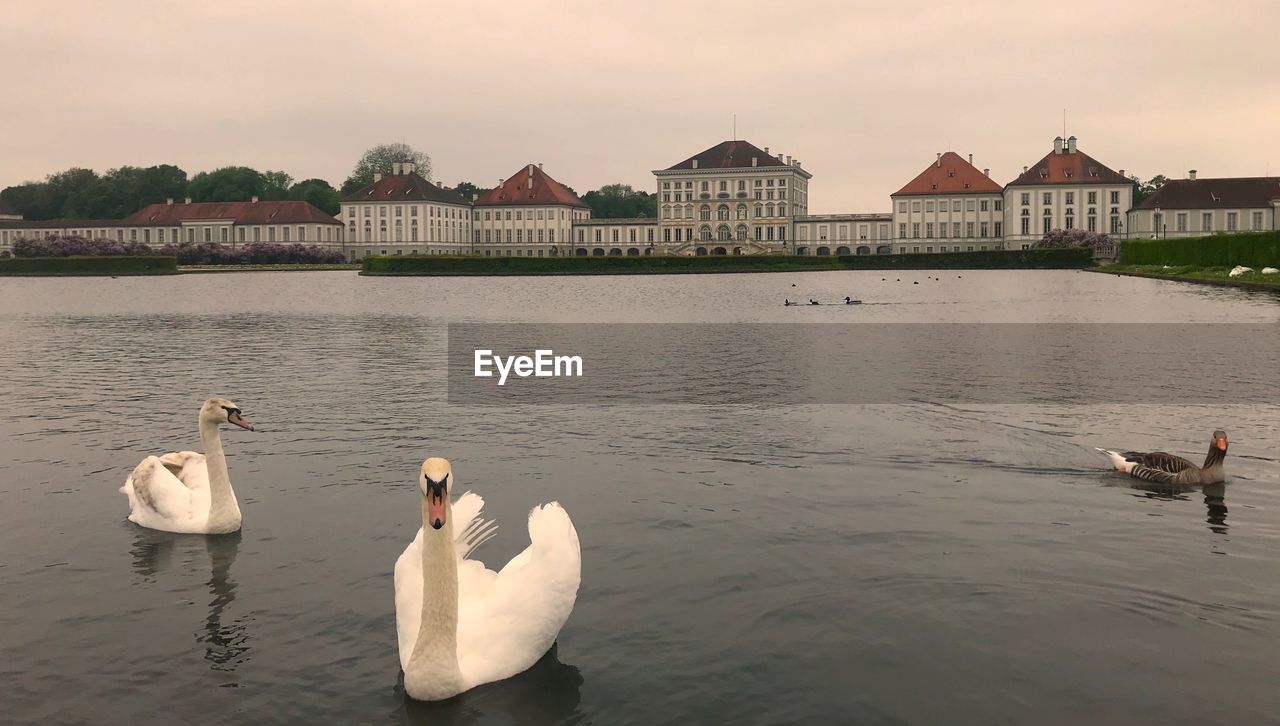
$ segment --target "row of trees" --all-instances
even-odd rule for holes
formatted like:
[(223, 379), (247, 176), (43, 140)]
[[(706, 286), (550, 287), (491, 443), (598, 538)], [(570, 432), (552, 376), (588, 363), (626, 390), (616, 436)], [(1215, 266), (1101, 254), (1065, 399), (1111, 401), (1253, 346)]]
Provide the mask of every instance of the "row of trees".
[(330, 214), (338, 215), (340, 197), (371, 182), (376, 172), (389, 173), (395, 163), (414, 162), (418, 173), (429, 179), (431, 172), (430, 156), (405, 144), (387, 144), (373, 147), (363, 154), (340, 191), (323, 179), (314, 178), (297, 181), (285, 171), (263, 171), (243, 166), (230, 166), (199, 173), (189, 178), (187, 172), (175, 165), (165, 164), (148, 167), (122, 166), (100, 175), (91, 169), (77, 167), (50, 175), (42, 181), (19, 184), (0, 190), (0, 199), (30, 220), (66, 219), (117, 219), (125, 217), (149, 204), (189, 198), (196, 202), (248, 201), (255, 196), (262, 200), (300, 200), (309, 202)]
[[(23, 183), (0, 190), (0, 199), (30, 220), (69, 219), (120, 219), (152, 203), (190, 198), (195, 202), (249, 201), (253, 196), (265, 201), (284, 200), (303, 200), (332, 215), (340, 213), (340, 197), (372, 182), (375, 173), (389, 174), (396, 163), (414, 163), (416, 172), (430, 180), (432, 163), (429, 155), (402, 143), (378, 145), (365, 152), (339, 190), (319, 177), (296, 181), (287, 172), (270, 170), (262, 171), (244, 166), (230, 166), (199, 173), (189, 178), (186, 171), (170, 163), (148, 167), (122, 166), (100, 174), (88, 168), (75, 168), (49, 175), (44, 181)], [(657, 217), (656, 195), (622, 184), (610, 184), (580, 196), (597, 218)], [(466, 200), (491, 190), (463, 180), (455, 188)]]

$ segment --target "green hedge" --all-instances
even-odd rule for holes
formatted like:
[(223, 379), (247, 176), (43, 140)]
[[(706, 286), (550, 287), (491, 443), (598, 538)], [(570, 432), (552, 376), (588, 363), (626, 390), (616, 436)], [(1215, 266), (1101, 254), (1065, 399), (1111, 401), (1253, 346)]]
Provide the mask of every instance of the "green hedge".
[(1130, 240), (1123, 242), (1119, 261), (1124, 264), (1152, 264), (1176, 266), (1187, 265), (1202, 267), (1231, 267), (1242, 265), (1258, 268), (1269, 266), (1280, 266), (1280, 231), (1239, 234), (1224, 234), (1190, 238), (1147, 240)]
[(380, 275), (516, 275), (718, 273), (808, 271), (859, 269), (975, 269), (1080, 268), (1092, 265), (1092, 251), (1086, 248), (923, 254), (844, 256), (755, 255), (751, 256), (551, 257), (504, 257), (404, 255), (365, 257), (361, 274)]
[(177, 258), (170, 256), (74, 256), (68, 257), (0, 258), (0, 275), (62, 275), (77, 276), (177, 274)]

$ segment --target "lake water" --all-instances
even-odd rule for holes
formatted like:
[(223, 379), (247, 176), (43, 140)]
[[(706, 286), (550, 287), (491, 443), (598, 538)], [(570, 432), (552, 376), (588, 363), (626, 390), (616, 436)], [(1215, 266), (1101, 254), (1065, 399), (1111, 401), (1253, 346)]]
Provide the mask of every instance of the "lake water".
[[(1280, 298), (1264, 294), (1066, 271), (932, 273), (922, 271), (700, 276), (496, 278), (361, 278), (351, 273), (239, 273), (152, 278), (0, 279), (0, 672), (5, 722), (638, 723), (1265, 723), (1280, 714), (1280, 414), (1274, 405), (1198, 405), (1076, 404), (1071, 397), (1020, 405), (461, 406), (446, 401), (444, 334), (448, 322), (1193, 322), (1280, 323)], [(420, 523), (415, 484), (417, 465), (429, 454), (451, 458), (460, 488), (481, 492), (502, 529), (478, 554), (496, 567), (527, 544), (524, 516), (536, 502), (560, 500), (576, 523), (583, 547), (583, 587), (555, 651), (527, 673), (437, 705), (405, 702), (396, 653), (391, 566)], [(198, 447), (194, 412), (213, 393), (233, 398), (262, 431), (225, 430), (230, 471), (245, 517), (239, 537), (205, 538), (144, 531), (129, 523), (120, 484), (143, 455)], [(1216, 426), (1230, 431), (1229, 482), (1206, 491), (1144, 492), (1109, 474), (1093, 446), (1164, 448), (1198, 459)], [(783, 297), (837, 300), (848, 294), (885, 305), (783, 308)], [(1205, 362), (1205, 376), (1231, 375), (1231, 352)]]

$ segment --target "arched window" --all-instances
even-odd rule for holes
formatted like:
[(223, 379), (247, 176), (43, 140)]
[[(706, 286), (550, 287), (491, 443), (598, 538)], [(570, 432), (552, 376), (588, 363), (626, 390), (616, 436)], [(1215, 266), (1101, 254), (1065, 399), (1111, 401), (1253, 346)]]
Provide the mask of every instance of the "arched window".
[(747, 213), (747, 206), (744, 204), (739, 204), (737, 207), (737, 220), (745, 220), (748, 218)]
[(699, 210), (700, 219), (706, 221), (711, 219), (711, 211), (709, 206), (703, 204)]
[(717, 210), (717, 219), (721, 221), (726, 221), (730, 219), (730, 211), (728, 205), (720, 205)]
[(758, 218), (763, 216), (763, 205), (757, 204), (754, 208), (754, 217)]
[(738, 225), (736, 232), (736, 239), (739, 241), (747, 241), (747, 227), (744, 225)]
[(732, 238), (732, 234), (730, 228), (726, 225), (721, 225), (717, 230), (717, 239), (720, 241), (730, 241)]
[(699, 236), (702, 241), (712, 241), (712, 232), (709, 226), (703, 225), (700, 230)]

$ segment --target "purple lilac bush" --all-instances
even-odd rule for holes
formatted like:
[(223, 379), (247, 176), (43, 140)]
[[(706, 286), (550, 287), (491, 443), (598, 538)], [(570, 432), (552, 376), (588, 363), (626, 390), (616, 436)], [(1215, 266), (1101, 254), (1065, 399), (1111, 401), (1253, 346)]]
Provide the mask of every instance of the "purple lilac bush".
[(1083, 247), (1087, 247), (1096, 251), (1100, 251), (1112, 248), (1114, 244), (1113, 240), (1105, 234), (1075, 228), (1070, 230), (1056, 229), (1051, 231), (1035, 244), (1035, 248), (1048, 249)]
[(203, 264), (233, 265), (238, 264), (333, 264), (347, 261), (340, 250), (296, 244), (255, 243), (232, 247), (215, 243), (171, 245), (155, 248), (136, 242), (122, 242), (106, 238), (92, 239), (77, 236), (51, 237), (41, 239), (19, 239), (12, 245), (15, 257), (117, 256), (122, 255), (138, 256), (155, 255), (175, 256), (182, 265)]

